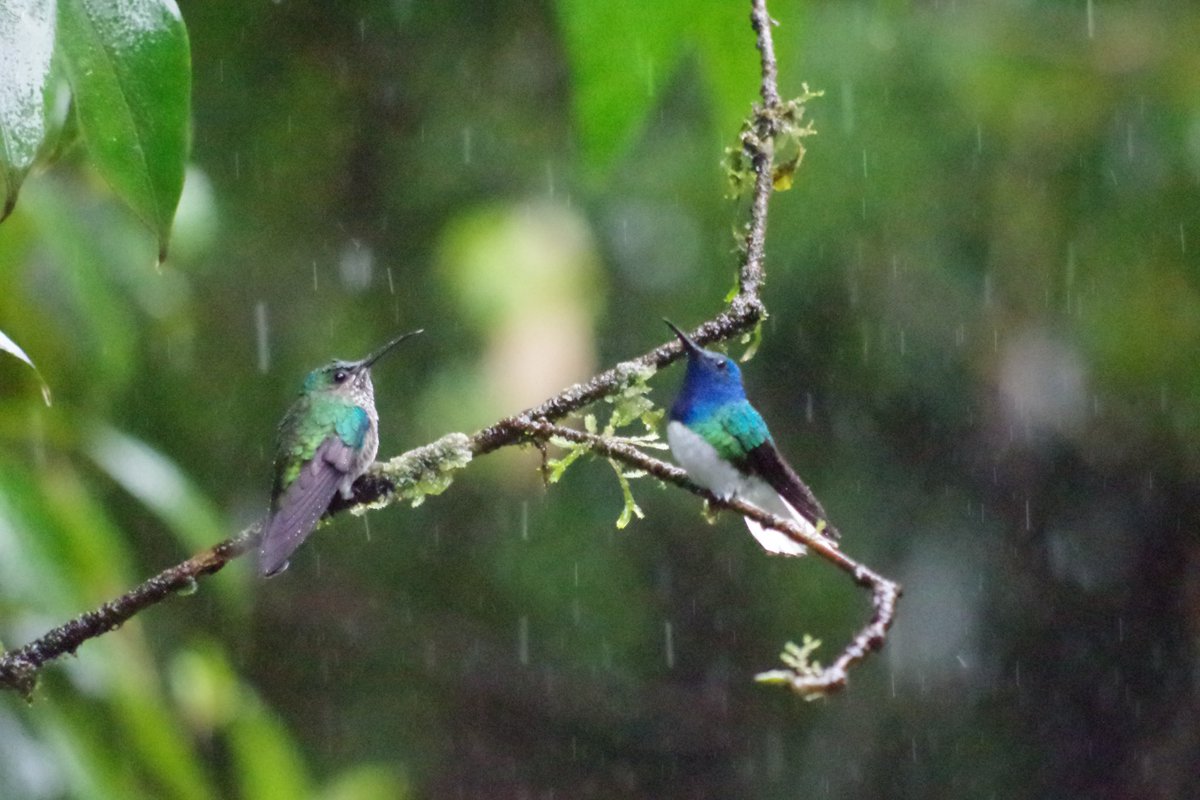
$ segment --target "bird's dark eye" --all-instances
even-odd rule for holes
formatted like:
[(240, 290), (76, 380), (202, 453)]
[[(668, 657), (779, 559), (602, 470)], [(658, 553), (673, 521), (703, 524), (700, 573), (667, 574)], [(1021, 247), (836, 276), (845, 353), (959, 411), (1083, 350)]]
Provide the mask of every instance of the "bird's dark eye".
[(335, 382), (339, 384), (344, 382), (349, 377), (349, 373), (345, 370), (340, 370), (340, 369), (335, 372), (333, 377)]
[(719, 370), (726, 371), (728, 368), (728, 360), (723, 358), (718, 360), (716, 364)]

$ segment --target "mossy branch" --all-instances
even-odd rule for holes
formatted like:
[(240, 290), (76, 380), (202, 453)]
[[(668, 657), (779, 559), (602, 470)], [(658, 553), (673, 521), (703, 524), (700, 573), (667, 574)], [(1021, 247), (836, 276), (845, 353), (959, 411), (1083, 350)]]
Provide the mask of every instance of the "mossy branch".
[[(614, 439), (614, 429), (654, 412), (636, 401), (651, 374), (683, 356), (680, 343), (673, 339), (633, 359), (621, 363), (534, 406), (470, 435), (455, 433), (376, 465), (357, 480), (351, 500), (336, 497), (327, 514), (331, 516), (346, 510), (361, 514), (402, 500), (417, 504), (426, 496), (447, 490), (456, 472), (468, 466), (473, 459), (505, 447), (560, 439), (578, 444), (614, 463), (627, 465), (705, 498), (711, 507), (728, 508), (800, 541), (872, 592), (872, 617), (828, 667), (822, 669), (808, 659), (813, 644), (790, 646), (783, 656), (788, 669), (760, 674), (759, 681), (783, 683), (805, 697), (819, 696), (844, 686), (851, 666), (882, 646), (893, 619), (900, 587), (849, 557), (830, 541), (737, 500), (722, 501), (690, 482), (684, 472), (637, 449), (647, 441)], [(778, 90), (770, 20), (764, 0), (752, 0), (751, 20), (761, 57), (761, 98), (739, 140), (738, 166), (753, 187), (749, 218), (745, 226), (736, 288), (723, 310), (692, 333), (699, 344), (732, 339), (755, 330), (767, 313), (759, 294), (763, 279), (769, 197), (783, 169), (789, 179), (799, 157), (787, 155), (785, 165), (774, 164), (775, 141), (782, 136), (792, 145), (811, 131), (800, 126), (800, 106), (806, 97), (783, 103)], [(117, 598), (51, 630), (23, 646), (0, 655), (0, 685), (31, 697), (39, 671), (53, 660), (76, 651), (86, 641), (116, 629), (137, 614), (175, 594), (192, 591), (200, 578), (213, 574), (257, 544), (258, 524), (152, 577)], [(603, 399), (614, 399), (614, 411), (603, 434), (564, 427), (555, 422)]]

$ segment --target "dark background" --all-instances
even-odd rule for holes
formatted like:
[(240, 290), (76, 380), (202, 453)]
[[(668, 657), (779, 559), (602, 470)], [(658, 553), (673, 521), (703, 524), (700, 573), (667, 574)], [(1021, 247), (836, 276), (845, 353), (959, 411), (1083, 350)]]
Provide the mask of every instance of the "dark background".
[[(827, 661), (867, 617), (866, 596), (825, 563), (769, 559), (730, 515), (706, 525), (697, 498), (638, 479), (632, 489), (647, 517), (617, 531), (622, 494), (608, 464), (585, 460), (547, 491), (530, 452), (488, 455), (424, 505), (343, 518), (311, 539), (282, 578), (262, 583), (241, 563), (48, 670), (34, 704), (0, 700), (0, 794), (7, 797), (1188, 798), (1200, 795), (1197, 707), (1197, 461), (1200, 456), (1200, 48), (1200, 12), (1193, 4), (1161, 2), (794, 2), (773, 3), (783, 94), (825, 90), (808, 108), (817, 129), (795, 187), (771, 201), (763, 346), (743, 371), (780, 445), (843, 530), (845, 550), (906, 585), (898, 621), (884, 652), (857, 668), (845, 693), (810, 704), (752, 682), (788, 641), (814, 634)], [(48, 410), (23, 365), (0, 358), (0, 636), (16, 645), (255, 520), (266, 507), (274, 427), (307, 370), (334, 356), (356, 358), (403, 329), (426, 328), (375, 370), (385, 457), (458, 429), (469, 432), (667, 339), (662, 315), (687, 327), (715, 314), (733, 281), (743, 204), (728, 199), (719, 160), (755, 95), (757, 55), (741, 3), (232, 2), (184, 2), (194, 62), (193, 164), (169, 262), (155, 272), (153, 241), (78, 163), (32, 178), (0, 235), (1, 327), (29, 350), (56, 394)], [(654, 379), (656, 400), (667, 405), (681, 375), (676, 368)]]

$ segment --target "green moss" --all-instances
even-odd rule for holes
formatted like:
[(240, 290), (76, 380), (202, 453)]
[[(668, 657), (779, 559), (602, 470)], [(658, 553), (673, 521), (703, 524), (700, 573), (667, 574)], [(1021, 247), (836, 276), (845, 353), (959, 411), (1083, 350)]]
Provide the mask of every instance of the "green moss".
[[(805, 152), (802, 140), (816, 133), (810, 121), (804, 121), (805, 105), (809, 100), (823, 96), (823, 91), (811, 91), (804, 83), (802, 95), (760, 113), (768, 118), (775, 132), (773, 136), (772, 171), (773, 188), (778, 191), (785, 191), (791, 188)], [(726, 148), (723, 163), (728, 185), (727, 195), (732, 198), (738, 198), (750, 191), (755, 181), (753, 157), (764, 151), (765, 145), (756, 130), (757, 114), (745, 120), (739, 133), (737, 144)]]
[[(469, 437), (462, 433), (450, 433), (431, 443), (407, 452), (375, 467), (394, 484), (394, 497), (410, 501), (414, 507), (421, 504), (427, 496), (441, 494), (452, 484), (454, 473), (468, 465), (473, 457)], [(353, 509), (353, 513), (362, 514), (368, 509), (386, 506), (392, 501), (392, 496), (385, 496), (375, 503), (358, 506)]]

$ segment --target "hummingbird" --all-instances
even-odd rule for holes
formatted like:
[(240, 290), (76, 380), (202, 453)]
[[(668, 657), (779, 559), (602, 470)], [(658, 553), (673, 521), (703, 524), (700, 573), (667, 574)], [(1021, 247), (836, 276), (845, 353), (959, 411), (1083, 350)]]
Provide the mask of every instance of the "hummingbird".
[(402, 341), (423, 331), (416, 330), (397, 337), (359, 361), (335, 360), (308, 373), (298, 395), (279, 425), (269, 517), (264, 525), (258, 553), (258, 569), (262, 576), (274, 576), (288, 567), (288, 559), (315, 527), (337, 492), (350, 500), (354, 481), (373, 463), (378, 450), (378, 420), (370, 371), (373, 365)]
[[(827, 517), (820, 503), (779, 452), (763, 418), (747, 398), (739, 366), (730, 358), (720, 353), (704, 349), (671, 322), (664, 320), (683, 344), (687, 357), (686, 376), (668, 416), (667, 437), (672, 453), (691, 479), (721, 499), (737, 498), (785, 519), (791, 519), (813, 535), (836, 536), (836, 530), (827, 524), (819, 526)], [(744, 519), (755, 540), (768, 552), (792, 556), (805, 555), (806, 548), (780, 531), (765, 527), (751, 518)]]

